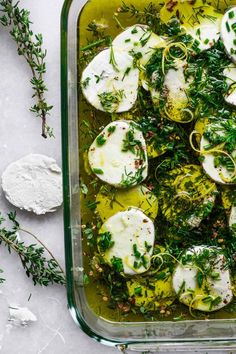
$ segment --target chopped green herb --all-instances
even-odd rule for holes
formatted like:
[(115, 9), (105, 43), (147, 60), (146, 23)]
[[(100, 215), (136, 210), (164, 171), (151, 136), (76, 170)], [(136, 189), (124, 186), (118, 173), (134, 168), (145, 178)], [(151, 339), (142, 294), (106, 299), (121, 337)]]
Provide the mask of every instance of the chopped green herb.
[(81, 84), (84, 89), (86, 89), (88, 86), (91, 79), (90, 77), (87, 77)]
[(142, 293), (142, 288), (140, 287), (136, 287), (134, 290), (134, 294), (136, 295), (140, 295), (141, 297)]
[(99, 204), (99, 202), (93, 201), (87, 201), (86, 204), (87, 208), (91, 210), (95, 210), (97, 208), (97, 204)]
[(115, 271), (119, 272), (123, 272), (124, 271), (123, 262), (121, 258), (113, 256), (112, 260), (111, 258), (111, 263)]
[(87, 195), (88, 193), (88, 188), (85, 183), (80, 183), (80, 189), (82, 194)]
[(85, 272), (83, 275), (83, 283), (84, 285), (88, 285), (90, 281), (89, 277)]
[(130, 151), (141, 159), (145, 160), (146, 159), (145, 152), (142, 145), (141, 141), (135, 138), (135, 135), (134, 130), (130, 130), (126, 133), (125, 138), (124, 140), (123, 138), (122, 152), (126, 152)]
[(131, 68), (129, 66), (125, 71), (123, 76), (122, 81), (124, 80), (125, 76), (127, 76), (130, 72)]
[(114, 124), (112, 127), (111, 125), (108, 129), (108, 133), (111, 134), (115, 132), (116, 128), (116, 127)]
[(98, 168), (97, 168), (93, 168), (92, 171), (96, 174), (101, 174), (99, 175), (104, 174), (103, 170)]
[(106, 141), (106, 139), (103, 134), (101, 134), (97, 137), (96, 142), (98, 146), (100, 146), (104, 145)]
[(229, 18), (230, 19), (234, 18), (234, 11), (230, 11), (228, 14)]
[(113, 67), (115, 71), (119, 72), (119, 69), (115, 58), (114, 49), (112, 45), (110, 47), (110, 60), (109, 62)]
[(112, 239), (112, 234), (108, 231), (109, 232), (100, 233), (99, 235), (98, 246), (101, 252), (104, 253), (109, 249), (113, 247), (114, 243), (114, 241)]
[(103, 78), (104, 80), (104, 75), (105, 71), (102, 71), (100, 75), (95, 75), (96, 81), (96, 83), (99, 83)]
[(131, 32), (132, 34), (136, 34), (138, 32), (137, 28), (133, 28)]
[(234, 32), (236, 32), (236, 22), (231, 25), (231, 26)]
[(117, 90), (119, 91), (109, 92), (104, 92), (98, 95), (100, 102), (105, 111), (111, 113), (115, 111), (118, 107), (120, 103), (124, 96), (124, 90)]
[(196, 278), (199, 289), (200, 288), (202, 287), (204, 278), (204, 275), (202, 271), (198, 271), (196, 275)]
[(226, 28), (229, 33), (230, 31), (230, 26), (228, 22), (226, 20)]
[(145, 247), (147, 252), (148, 252), (152, 249), (152, 245), (150, 245), (146, 242), (148, 241), (145, 241)]
[(139, 259), (140, 257), (141, 259), (141, 254), (138, 250), (137, 248), (137, 244), (133, 244), (133, 248), (134, 256)]

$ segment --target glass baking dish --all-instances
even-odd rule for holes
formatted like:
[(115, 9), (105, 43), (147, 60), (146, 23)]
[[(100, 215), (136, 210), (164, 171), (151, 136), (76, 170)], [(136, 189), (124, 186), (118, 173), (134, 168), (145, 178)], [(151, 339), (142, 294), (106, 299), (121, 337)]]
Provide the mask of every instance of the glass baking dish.
[[(88, 0), (66, 0), (62, 11), (61, 28), (61, 47), (62, 127), (63, 163), (64, 207), (65, 247), (68, 303), (71, 314), (76, 323), (81, 327), (84, 332), (92, 338), (104, 344), (118, 348), (123, 351), (129, 350), (139, 352), (148, 351), (152, 352), (173, 350), (178, 351), (225, 350), (229, 351), (236, 350), (236, 320), (232, 319), (196, 320), (191, 320), (179, 322), (170, 321), (154, 322), (115, 322), (107, 320), (95, 314), (88, 305), (84, 289), (83, 264), (83, 256), (80, 221), (79, 159), (84, 157), (79, 156), (79, 132), (80, 108), (78, 104), (78, 90), (79, 86), (78, 77), (77, 52), (80, 39), (80, 20), (82, 11)], [(91, 0), (87, 3), (93, 6), (96, 12), (102, 16), (103, 11), (99, 4), (99, 0)], [(146, 0), (132, 0), (134, 4), (143, 4), (151, 2)], [(118, 1), (107, 2), (107, 6), (117, 7)], [(222, 0), (222, 6), (230, 6), (226, 4)], [(220, 1), (212, 1), (219, 5)]]

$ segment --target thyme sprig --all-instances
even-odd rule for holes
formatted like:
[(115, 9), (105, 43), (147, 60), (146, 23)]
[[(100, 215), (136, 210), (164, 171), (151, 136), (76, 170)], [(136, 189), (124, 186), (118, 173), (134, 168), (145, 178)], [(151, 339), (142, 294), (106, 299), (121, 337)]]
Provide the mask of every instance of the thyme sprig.
[(42, 136), (45, 138), (53, 136), (53, 130), (47, 125), (47, 116), (53, 107), (46, 102), (45, 95), (47, 88), (44, 81), (44, 75), (46, 71), (45, 56), (46, 58), (47, 51), (42, 49), (43, 42), (43, 38), (41, 34), (34, 35), (31, 26), (31, 22), (29, 16), (30, 14), (28, 10), (22, 9), (18, 6), (19, 2), (14, 5), (13, 0), (0, 0), (0, 18), (0, 23), (5, 27), (9, 28), (11, 36), (17, 45), (17, 50), (19, 55), (24, 57), (27, 62), (28, 63), (32, 73), (31, 85), (34, 93), (32, 97), (38, 101), (29, 110), (36, 114), (36, 116), (41, 118), (42, 124)]
[[(0, 225), (2, 226), (0, 229), (0, 245), (5, 245), (10, 253), (15, 252), (19, 257), (28, 277), (32, 279), (35, 285), (42, 285), (46, 286), (53, 283), (60, 284), (65, 284), (65, 277), (64, 272), (58, 262), (47, 247), (34, 235), (30, 232), (23, 229), (21, 229), (20, 225), (16, 219), (16, 213), (12, 212), (8, 214), (8, 220), (12, 223), (12, 227), (7, 229), (7, 228), (3, 226), (5, 220), (0, 214)], [(35, 244), (31, 244), (28, 246), (22, 241), (20, 241), (17, 233), (20, 231), (25, 232), (33, 237), (42, 246), (38, 246)], [(45, 250), (49, 254), (51, 258), (47, 259), (45, 256)]]

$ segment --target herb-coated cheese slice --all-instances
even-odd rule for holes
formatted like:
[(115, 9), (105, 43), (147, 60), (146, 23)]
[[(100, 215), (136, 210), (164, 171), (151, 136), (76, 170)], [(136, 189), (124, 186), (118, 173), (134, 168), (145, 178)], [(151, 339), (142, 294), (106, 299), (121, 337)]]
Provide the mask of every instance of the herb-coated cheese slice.
[(231, 64), (225, 68), (223, 72), (223, 74), (226, 78), (226, 81), (229, 87), (236, 82), (236, 66), (233, 64)]
[(187, 250), (180, 260), (182, 264), (178, 264), (173, 275), (173, 287), (178, 297), (179, 301), (193, 309), (208, 312), (218, 310), (230, 303), (233, 297), (232, 287), (229, 270), (226, 267), (226, 261), (221, 249), (207, 246), (196, 246), (191, 249)]
[(136, 25), (129, 27), (119, 34), (113, 41), (113, 46), (118, 47), (128, 53), (136, 60), (142, 65), (144, 65), (148, 62), (156, 48), (160, 48), (165, 46), (166, 44), (165, 40), (161, 37), (152, 32), (148, 26), (141, 24), (136, 24)]
[(214, 43), (219, 39), (220, 27), (221, 20), (222, 16), (213, 6), (208, 5), (205, 1), (197, 0), (192, 3), (180, 0), (170, 2), (165, 2), (160, 12), (160, 19), (166, 24), (176, 16), (179, 20), (182, 25), (181, 27), (185, 29), (186, 33), (191, 35), (193, 39), (192, 45), (194, 49), (198, 52), (211, 48)]
[(180, 123), (185, 123), (191, 121), (193, 117), (193, 115), (188, 107), (189, 105), (189, 100), (186, 92), (189, 87), (189, 82), (186, 81), (184, 73), (186, 62), (181, 60), (175, 60), (175, 69), (169, 69), (165, 76), (164, 84), (163, 86), (166, 93), (166, 99), (165, 112), (169, 119), (176, 121)]
[(214, 19), (210, 19), (204, 18), (206, 19), (202, 20), (200, 24), (196, 26), (186, 26), (185, 31), (192, 36), (193, 40), (192, 45), (192, 49), (198, 53), (209, 49), (219, 40), (220, 34), (220, 29), (221, 19), (220, 14), (216, 13), (217, 18), (216, 16)]
[(129, 210), (117, 213), (108, 219), (102, 226), (99, 232), (98, 243), (98, 249), (103, 256), (105, 261), (109, 263), (114, 269), (127, 275), (133, 275), (145, 272), (150, 267), (150, 260), (152, 255), (155, 235), (154, 224), (142, 211), (131, 207)]
[(232, 60), (232, 61), (236, 61), (236, 7), (233, 7), (228, 10), (224, 15), (221, 24), (221, 38), (227, 53)]
[(134, 186), (142, 182), (147, 177), (148, 165), (146, 148), (146, 144), (142, 133), (133, 121), (115, 121), (106, 126), (92, 144), (89, 150), (88, 155), (89, 162), (92, 170), (101, 180), (113, 186), (126, 188)]
[(127, 53), (116, 47), (112, 46), (96, 55), (94, 59), (90, 62), (83, 72), (81, 80), (81, 85), (83, 93), (88, 102), (97, 109), (103, 111), (111, 113), (114, 112), (122, 112), (129, 111), (135, 103), (137, 98), (139, 75), (139, 70), (133, 67), (133, 58)]
[(225, 68), (223, 73), (226, 78), (226, 81), (229, 88), (228, 92), (224, 95), (224, 98), (226, 102), (234, 106), (236, 106), (236, 89), (235, 85), (236, 81), (236, 66), (232, 64)]
[[(227, 165), (221, 164), (219, 158), (223, 157), (224, 158), (228, 159), (231, 165), (233, 160), (236, 161), (236, 149), (231, 153), (225, 154), (225, 148), (219, 144), (209, 149), (210, 142), (205, 136), (207, 132), (214, 132), (214, 135), (219, 137), (224, 135), (225, 133), (223, 125), (222, 126), (223, 121), (219, 123), (213, 123), (206, 126), (205, 132), (201, 139), (200, 145), (200, 149), (202, 153), (203, 158), (202, 163), (203, 168), (208, 176), (218, 183), (225, 184), (235, 184), (235, 171), (231, 171), (227, 169)], [(206, 152), (209, 150), (209, 153)], [(230, 157), (232, 160), (231, 162)]]
[(39, 215), (55, 211), (57, 207), (62, 204), (62, 173), (60, 168), (54, 159), (44, 155), (38, 154), (30, 154), (10, 164), (2, 174), (2, 187), (6, 197), (9, 202), (18, 208), (33, 212)]

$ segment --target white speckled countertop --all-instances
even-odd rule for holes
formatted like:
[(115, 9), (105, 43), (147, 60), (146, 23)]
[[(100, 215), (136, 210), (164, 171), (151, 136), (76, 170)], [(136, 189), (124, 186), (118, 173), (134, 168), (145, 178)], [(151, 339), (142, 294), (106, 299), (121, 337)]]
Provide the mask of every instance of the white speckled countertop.
[[(16, 55), (16, 48), (8, 33), (4, 28), (0, 27), (0, 176), (8, 164), (29, 153), (41, 153), (53, 156), (61, 165), (60, 112), (60, 16), (63, 0), (20, 0), (21, 6), (30, 9), (34, 31), (43, 33), (46, 47), (48, 51), (46, 80), (49, 87), (48, 100), (54, 107), (49, 124), (53, 126), (56, 139), (48, 139), (47, 141), (40, 137), (40, 120), (36, 118), (28, 110), (32, 102), (31, 100), (30, 71), (24, 60)], [(0, 352), (4, 354), (37, 354), (41, 353), (50, 354), (74, 354), (78, 353), (89, 354), (109, 354), (118, 352), (114, 349), (104, 347), (88, 338), (74, 323), (67, 309), (66, 291), (62, 286), (34, 287), (31, 281), (26, 276), (16, 255), (9, 255), (6, 249), (0, 247), (0, 268), (4, 269), (3, 277), (8, 280), (0, 288)], [(26, 212), (18, 211), (18, 219), (23, 227), (33, 232), (41, 238), (53, 252), (60, 262), (64, 265), (63, 228), (62, 208), (55, 213), (39, 217)], [(12, 325), (9, 321), (9, 305), (18, 305), (22, 307), (28, 307), (37, 317), (38, 321), (25, 327)], [(5, 199), (0, 190), (0, 211), (7, 212), (14, 209)]]
[[(56, 139), (43, 140), (40, 136), (40, 120), (36, 118), (28, 110), (32, 102), (31, 100), (30, 71), (23, 59), (16, 54), (16, 47), (6, 30), (0, 26), (0, 160), (0, 175), (9, 163), (31, 152), (47, 154), (55, 158), (61, 165), (60, 112), (60, 16), (63, 0), (21, 0), (21, 6), (30, 9), (34, 31), (44, 33), (45, 47), (48, 51), (47, 62), (47, 74), (46, 78), (49, 90), (48, 95), (48, 101), (54, 105), (50, 121), (54, 129)], [(7, 280), (0, 288), (0, 353), (9, 354), (30, 354), (43, 353), (47, 354), (82, 353), (100, 353), (101, 349), (106, 353), (113, 353), (112, 349), (106, 348), (88, 338), (74, 323), (67, 309), (66, 291), (63, 286), (34, 287), (31, 281), (26, 276), (16, 255), (9, 255), (6, 249), (0, 247), (0, 268), (4, 269), (4, 276)], [(63, 223), (62, 208), (55, 213), (39, 217), (26, 212), (17, 211), (18, 218), (23, 227), (32, 231), (44, 241), (64, 266)], [(27, 307), (37, 316), (38, 320), (26, 327), (14, 326), (8, 322), (9, 314), (8, 305), (18, 305), (22, 307)], [(0, 191), (0, 210), (6, 212), (14, 209), (4, 198), (2, 191)], [(25, 240), (25, 235), (20, 236)]]

